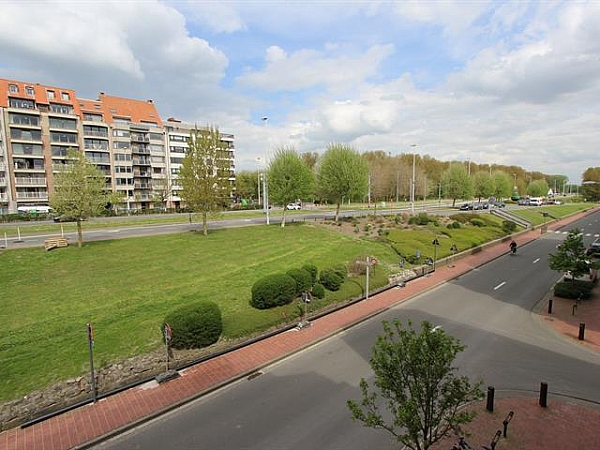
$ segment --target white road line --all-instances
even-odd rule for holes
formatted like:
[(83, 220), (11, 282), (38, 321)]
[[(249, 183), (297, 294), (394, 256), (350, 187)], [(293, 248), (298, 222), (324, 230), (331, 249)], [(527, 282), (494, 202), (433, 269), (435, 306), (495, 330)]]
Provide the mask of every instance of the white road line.
[(538, 258), (534, 260), (533, 263), (534, 264), (535, 264), (540, 261), (540, 258)]
[(494, 286), (493, 290), (497, 290), (502, 287), (502, 286), (506, 284), (506, 283), (504, 280), (503, 282), (499, 284), (495, 287)]

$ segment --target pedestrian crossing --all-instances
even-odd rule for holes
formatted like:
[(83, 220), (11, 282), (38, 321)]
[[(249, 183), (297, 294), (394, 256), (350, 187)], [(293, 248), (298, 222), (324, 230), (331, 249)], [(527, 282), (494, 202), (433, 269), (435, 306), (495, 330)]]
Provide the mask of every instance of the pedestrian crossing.
[[(584, 234), (582, 233), (580, 234), (586, 237), (593, 237), (597, 238), (600, 237), (600, 234), (598, 233), (586, 233)], [(569, 233), (569, 231), (567, 231), (555, 230), (554, 233), (556, 234), (560, 234), (565, 235)]]

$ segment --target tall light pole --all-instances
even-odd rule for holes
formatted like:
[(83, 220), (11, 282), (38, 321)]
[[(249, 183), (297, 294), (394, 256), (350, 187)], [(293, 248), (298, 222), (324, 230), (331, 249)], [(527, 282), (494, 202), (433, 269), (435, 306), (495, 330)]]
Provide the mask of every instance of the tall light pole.
[[(411, 211), (414, 215), (415, 209), (415, 193), (416, 171), (416, 155), (413, 151), (412, 179), (411, 182), (410, 198), (411, 202)], [(417, 146), (416, 144), (410, 144), (413, 148)]]
[[(269, 215), (269, 204), (268, 189), (267, 176), (268, 158), (268, 154), (269, 148), (265, 148), (265, 169), (263, 179), (263, 189), (264, 207), (266, 215), (266, 224), (268, 225), (270, 224)], [(268, 117), (264, 116), (266, 117), (261, 117), (264, 124), (266, 129)], [(269, 145), (270, 147), (270, 140)]]
[(260, 206), (261, 202), (261, 184), (262, 180), (261, 171), (261, 158), (257, 156), (256, 160), (258, 164), (257, 182), (258, 198), (258, 203)]

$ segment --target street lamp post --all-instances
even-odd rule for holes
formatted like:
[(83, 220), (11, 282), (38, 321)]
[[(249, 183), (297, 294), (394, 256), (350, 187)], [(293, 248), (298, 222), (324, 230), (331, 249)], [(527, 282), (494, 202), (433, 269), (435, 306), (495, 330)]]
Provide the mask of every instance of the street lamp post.
[(440, 244), (438, 239), (436, 237), (432, 242), (432, 244), (434, 247), (433, 269), (434, 273), (436, 269), (437, 250), (437, 248)]
[[(410, 196), (411, 202), (411, 211), (414, 215), (415, 209), (415, 193), (416, 171), (416, 155), (413, 151), (412, 177), (411, 184)], [(411, 147), (416, 147), (416, 144), (411, 144)]]
[[(269, 213), (269, 203), (268, 190), (267, 175), (268, 153), (269, 148), (265, 148), (265, 169), (263, 179), (263, 188), (264, 208), (266, 216), (266, 224), (268, 225), (270, 224)], [(261, 117), (264, 124), (266, 129), (268, 117), (264, 116), (266, 117)]]

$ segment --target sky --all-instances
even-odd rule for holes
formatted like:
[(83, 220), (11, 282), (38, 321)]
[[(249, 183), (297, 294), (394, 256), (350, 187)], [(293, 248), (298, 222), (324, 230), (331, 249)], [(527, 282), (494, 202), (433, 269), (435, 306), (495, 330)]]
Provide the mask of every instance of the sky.
[(54, 1), (0, 0), (0, 77), (73, 89), (83, 98), (96, 99), (98, 93), (154, 101), (161, 116), (203, 126), (212, 125), (235, 136), (237, 170), (255, 170), (280, 147), (293, 147), (299, 152), (323, 152), (330, 143), (346, 144), (361, 152), (381, 150), (393, 155), (416, 152), (444, 161), (470, 161), (480, 164), (518, 165), (529, 171), (566, 175), (571, 182), (579, 182), (585, 169), (600, 165), (600, 1), (466, 1), (326, 1), (253, 1), (180, 1), (122, 0), (117, 2), (88, 0)]

